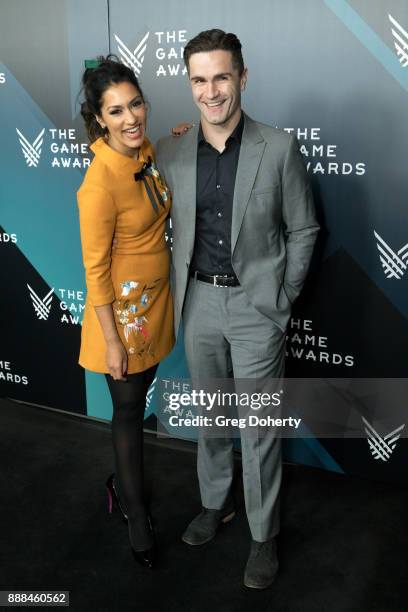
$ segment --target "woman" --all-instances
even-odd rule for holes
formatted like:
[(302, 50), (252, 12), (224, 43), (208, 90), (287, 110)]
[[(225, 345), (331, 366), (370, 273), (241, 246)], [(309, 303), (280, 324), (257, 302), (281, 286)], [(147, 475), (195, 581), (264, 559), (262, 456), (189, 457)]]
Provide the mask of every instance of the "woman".
[(109, 477), (107, 484), (111, 509), (112, 498), (117, 502), (128, 525), (130, 542), (135, 559), (145, 567), (153, 567), (156, 551), (150, 517), (143, 498), (143, 422), (147, 391), (154, 378), (158, 364), (171, 350), (174, 343), (172, 302), (169, 285), (169, 253), (165, 240), (165, 222), (170, 206), (170, 194), (155, 165), (154, 151), (146, 135), (146, 105), (142, 91), (133, 72), (111, 56), (101, 59), (95, 68), (85, 70), (82, 81), (85, 100), (81, 109), (91, 143), (90, 147), (95, 155), (78, 192), (81, 238), (87, 287), (87, 297), (83, 323), (79, 363), (85, 368), (95, 372), (105, 373), (113, 403), (112, 432), (117, 477)]

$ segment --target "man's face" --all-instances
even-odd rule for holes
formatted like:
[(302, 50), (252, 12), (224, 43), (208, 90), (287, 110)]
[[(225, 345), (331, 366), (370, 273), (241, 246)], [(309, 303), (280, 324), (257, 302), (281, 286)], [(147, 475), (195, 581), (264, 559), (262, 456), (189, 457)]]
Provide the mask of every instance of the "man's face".
[(233, 65), (231, 51), (216, 50), (215, 51), (194, 53), (189, 60), (189, 76), (192, 89), (193, 98), (201, 113), (201, 121), (210, 125), (226, 126), (240, 115), (241, 105), (241, 93), (245, 88), (247, 76), (247, 69), (241, 76)]

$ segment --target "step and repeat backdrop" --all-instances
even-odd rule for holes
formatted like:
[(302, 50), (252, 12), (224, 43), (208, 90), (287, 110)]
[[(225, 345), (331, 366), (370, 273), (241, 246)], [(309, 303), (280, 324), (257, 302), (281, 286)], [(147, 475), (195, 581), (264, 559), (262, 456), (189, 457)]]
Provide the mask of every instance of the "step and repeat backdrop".
[[(136, 72), (150, 105), (148, 134), (153, 143), (181, 121), (198, 121), (181, 53), (187, 41), (201, 30), (216, 27), (238, 34), (250, 75), (242, 106), (252, 118), (296, 133), (312, 183), (319, 219), (322, 226), (307, 284), (294, 309), (287, 336), (287, 375), (297, 378), (408, 378), (408, 254), (406, 152), (408, 137), (408, 6), (405, 0), (286, 0), (259, 0), (249, 8), (247, 1), (210, 0), (198, 5), (182, 0), (157, 0), (154, 6), (127, 0), (35, 0), (3, 1), (0, 29), (1, 170), (0, 253), (1, 304), (0, 395), (48, 407), (109, 420), (112, 410), (104, 376), (85, 372), (77, 365), (85, 292), (75, 193), (92, 158), (79, 112), (80, 77), (86, 60), (111, 51)], [(334, 470), (398, 482), (406, 482), (407, 443), (404, 437), (405, 423), (400, 416), (385, 429), (372, 422), (365, 425), (366, 434), (354, 440), (309, 438), (286, 441), (285, 454), (288, 459)], [(172, 381), (188, 376), (181, 340), (170, 356), (160, 366), (159, 377)], [(154, 386), (148, 396), (147, 423), (154, 420), (156, 404)], [(18, 27), (23, 14), (25, 27)]]

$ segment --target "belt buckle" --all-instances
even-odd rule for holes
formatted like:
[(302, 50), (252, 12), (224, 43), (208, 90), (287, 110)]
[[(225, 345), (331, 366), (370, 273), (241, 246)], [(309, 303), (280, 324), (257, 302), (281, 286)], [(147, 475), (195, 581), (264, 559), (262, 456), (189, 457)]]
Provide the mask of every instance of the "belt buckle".
[(214, 277), (213, 286), (218, 287), (228, 287), (228, 285), (226, 284), (217, 284), (217, 278), (224, 279), (228, 278), (228, 275), (214, 275)]

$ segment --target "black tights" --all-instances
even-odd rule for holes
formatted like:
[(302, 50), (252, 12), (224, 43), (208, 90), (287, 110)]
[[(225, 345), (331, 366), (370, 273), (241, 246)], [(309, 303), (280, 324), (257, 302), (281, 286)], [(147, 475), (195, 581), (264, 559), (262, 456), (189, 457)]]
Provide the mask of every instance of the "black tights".
[(115, 380), (109, 375), (106, 376), (113, 404), (112, 431), (113, 445), (115, 457), (116, 471), (115, 483), (118, 491), (122, 506), (128, 516), (130, 542), (135, 550), (142, 550), (152, 547), (153, 541), (148, 524), (146, 507), (144, 501), (143, 434), (143, 425), (147, 391), (153, 380), (158, 366), (154, 366), (145, 371), (127, 376), (127, 382)]

